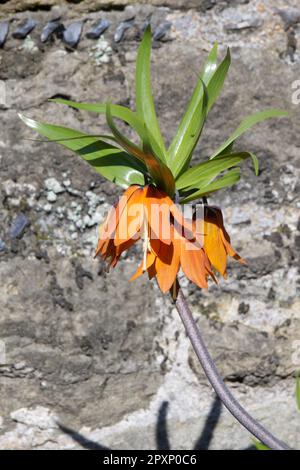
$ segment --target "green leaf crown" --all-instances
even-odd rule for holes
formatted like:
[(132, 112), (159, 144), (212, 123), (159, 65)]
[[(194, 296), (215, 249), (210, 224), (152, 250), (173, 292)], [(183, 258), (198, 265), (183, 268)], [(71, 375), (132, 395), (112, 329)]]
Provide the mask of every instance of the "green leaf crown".
[[(147, 27), (138, 50), (136, 65), (136, 112), (124, 106), (107, 103), (79, 103), (63, 99), (49, 100), (76, 108), (105, 115), (112, 135), (91, 135), (70, 128), (37, 121), (20, 114), (21, 119), (30, 127), (51, 141), (55, 141), (79, 155), (104, 177), (125, 188), (133, 184), (141, 184), (150, 183), (163, 190), (172, 198), (177, 190), (181, 203), (191, 201), (208, 195), (218, 190), (232, 185), (239, 181), (241, 172), (241, 163), (248, 158), (252, 159), (255, 172), (257, 175), (259, 170), (258, 160), (253, 153), (246, 151), (232, 151), (236, 139), (254, 125), (269, 118), (288, 115), (286, 111), (271, 109), (253, 114), (245, 118), (225, 142), (206, 160), (191, 167), (192, 157), (201, 135), (208, 114), (220, 94), (230, 66), (231, 59), (229, 48), (224, 59), (218, 64), (218, 45), (214, 45), (205, 62), (185, 112), (180, 122), (176, 133), (167, 150), (165, 146), (156, 113), (152, 94), (150, 62), (151, 50), (151, 28)], [(134, 143), (117, 128), (115, 118), (124, 121), (135, 131), (139, 138), (139, 146)]]

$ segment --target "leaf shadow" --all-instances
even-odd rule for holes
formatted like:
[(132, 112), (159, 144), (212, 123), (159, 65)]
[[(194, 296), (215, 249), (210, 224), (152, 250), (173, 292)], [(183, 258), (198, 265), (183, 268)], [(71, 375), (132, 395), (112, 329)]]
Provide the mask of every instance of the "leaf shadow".
[(222, 409), (222, 403), (218, 396), (216, 396), (211, 406), (209, 413), (207, 417), (203, 428), (199, 437), (194, 446), (194, 450), (208, 450), (214, 434), (214, 431), (219, 421), (221, 415)]
[[(210, 446), (212, 440), (222, 412), (223, 405), (218, 396), (215, 396), (202, 430), (201, 431), (199, 436), (194, 445), (193, 450), (209, 450)], [(158, 411), (155, 432), (156, 450), (170, 450), (172, 449), (169, 436), (168, 427), (168, 423), (167, 416), (168, 418), (169, 401), (163, 401), (160, 406)], [(70, 436), (73, 441), (80, 445), (83, 449), (92, 450), (113, 450), (108, 447), (97, 442), (89, 439), (71, 428), (59, 422), (58, 426), (61, 431)], [(256, 450), (255, 445), (250, 445), (242, 450)]]
[(72, 440), (79, 444), (81, 447), (87, 450), (110, 450), (109, 448), (101, 444), (87, 438), (86, 437), (61, 423), (57, 423), (60, 430), (72, 438)]
[(156, 449), (159, 450), (169, 450), (172, 448), (171, 447), (168, 434), (167, 423), (167, 414), (169, 406), (169, 402), (167, 401), (163, 401), (159, 409), (156, 424), (156, 431), (155, 435), (156, 439)]

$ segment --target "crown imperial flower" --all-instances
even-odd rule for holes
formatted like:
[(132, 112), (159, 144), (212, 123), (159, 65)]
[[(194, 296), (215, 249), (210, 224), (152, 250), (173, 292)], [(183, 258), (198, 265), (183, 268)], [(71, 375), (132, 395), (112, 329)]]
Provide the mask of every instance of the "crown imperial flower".
[[(131, 280), (135, 279), (146, 272), (151, 280), (155, 277), (162, 292), (172, 291), (173, 298), (188, 336), (209, 381), (222, 402), (237, 420), (263, 443), (273, 449), (288, 450), (288, 446), (274, 436), (246, 412), (226, 387), (207, 349), (177, 280), (177, 272), (181, 269), (188, 279), (201, 288), (207, 288), (209, 278), (216, 282), (216, 273), (227, 278), (227, 256), (231, 257), (241, 263), (246, 263), (231, 246), (230, 238), (224, 226), (221, 209), (207, 204), (207, 197), (217, 191), (235, 184), (239, 180), (243, 161), (251, 157), (256, 175), (259, 169), (257, 157), (249, 151), (233, 151), (235, 140), (253, 125), (268, 118), (287, 115), (284, 111), (273, 109), (256, 113), (244, 119), (226, 141), (217, 148), (210, 157), (195, 165), (191, 165), (193, 153), (201, 135), (207, 115), (220, 93), (230, 65), (230, 54), (228, 49), (224, 59), (218, 64), (217, 58), (218, 46), (214, 45), (204, 65), (176, 133), (167, 150), (161, 134), (152, 96), (150, 74), (151, 31), (149, 26), (145, 32), (137, 54), (136, 73), (136, 112), (122, 106), (106, 103), (79, 103), (62, 99), (51, 100), (76, 108), (103, 114), (111, 131), (110, 135), (92, 135), (64, 127), (42, 122), (20, 115), (24, 122), (51, 141), (56, 141), (79, 155), (104, 177), (125, 189), (117, 204), (110, 210), (100, 229), (96, 255), (102, 257), (110, 267), (115, 267), (123, 253), (140, 240), (143, 247), (142, 260)], [(115, 124), (115, 118), (129, 124), (139, 137), (139, 144), (132, 142)], [(193, 210), (189, 217), (177, 204), (184, 208), (186, 203), (202, 199), (202, 211)]]
[[(111, 131), (110, 135), (92, 135), (64, 127), (36, 121), (20, 114), (24, 122), (51, 141), (55, 141), (78, 154), (103, 176), (126, 190), (117, 205), (110, 212), (101, 228), (96, 254), (106, 260), (111, 267), (116, 266), (121, 254), (143, 238), (143, 259), (132, 279), (147, 271), (149, 279), (156, 277), (162, 291), (166, 292), (175, 285), (177, 274), (180, 268), (189, 279), (201, 288), (206, 288), (208, 277), (216, 282), (215, 271), (226, 277), (227, 256), (231, 256), (241, 263), (246, 263), (231, 246), (229, 236), (224, 226), (222, 213), (219, 208), (207, 205), (206, 198), (218, 190), (231, 186), (240, 180), (241, 164), (250, 157), (257, 175), (259, 169), (257, 157), (249, 151), (234, 151), (235, 140), (253, 125), (271, 117), (286, 116), (286, 112), (275, 109), (258, 112), (244, 119), (226, 141), (217, 148), (210, 157), (195, 165), (191, 165), (194, 150), (199, 140), (208, 114), (220, 93), (229, 68), (231, 59), (229, 49), (222, 61), (218, 64), (218, 45), (214, 45), (205, 62), (185, 112), (168, 149), (166, 149), (157, 118), (151, 88), (150, 64), (151, 46), (151, 30), (149, 26), (145, 32), (137, 54), (136, 71), (136, 112), (122, 106), (108, 103), (79, 103), (62, 99), (50, 100), (76, 108), (103, 114)], [(202, 199), (204, 210), (202, 217), (186, 218), (174, 202), (182, 204)], [(129, 124), (139, 137), (140, 145), (136, 144), (120, 131), (114, 120), (119, 119)]]
[(124, 193), (116, 206), (112, 208), (101, 228), (96, 252), (96, 256), (100, 255), (111, 267), (115, 267), (122, 253), (143, 237), (143, 260), (131, 280), (135, 279), (146, 271), (150, 279), (156, 276), (159, 286), (164, 294), (174, 286), (178, 272), (181, 267), (187, 278), (201, 288), (207, 288), (207, 280), (210, 276), (216, 283), (216, 278), (213, 272), (213, 267), (226, 278), (227, 255), (231, 256), (243, 263), (244, 261), (233, 249), (230, 244), (230, 239), (224, 227), (222, 214), (219, 208), (204, 206), (204, 218), (191, 220), (185, 218), (181, 212), (166, 193), (150, 185), (143, 186), (132, 185)]

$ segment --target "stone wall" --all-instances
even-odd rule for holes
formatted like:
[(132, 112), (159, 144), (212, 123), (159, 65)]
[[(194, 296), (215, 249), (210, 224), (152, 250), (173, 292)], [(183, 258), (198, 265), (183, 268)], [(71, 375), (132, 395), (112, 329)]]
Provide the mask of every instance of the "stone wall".
[[(50, 103), (47, 99), (59, 96), (82, 101), (113, 101), (134, 106), (134, 62), (142, 24), (151, 12), (153, 27), (169, 20), (173, 26), (153, 50), (153, 80), (157, 107), (163, 132), (169, 143), (196, 80), (196, 74), (215, 40), (219, 42), (221, 56), (231, 46), (232, 65), (226, 85), (206, 124), (202, 144), (195, 153), (195, 159), (209, 155), (239, 123), (246, 114), (270, 107), (279, 107), (291, 111), (291, 118), (273, 120), (257, 126), (239, 140), (237, 148), (246, 148), (256, 153), (262, 167), (257, 179), (247, 163), (243, 171), (244, 177), (236, 187), (222, 192), (210, 201), (222, 205), (233, 245), (249, 261), (246, 268), (230, 262), (229, 279), (203, 293), (182, 280), (194, 313), (220, 370), (234, 393), (248, 409), (277, 435), (296, 447), (300, 445), (300, 417), (295, 405), (293, 373), (300, 368), (299, 263), (300, 234), (299, 157), (299, 106), (293, 98), (293, 82), (300, 79), (300, 56), (295, 43), (299, 35), (300, 10), (296, 0), (208, 1), (164, 1), (142, 2), (121, 8), (125, 1), (63, 2), (27, 0), (0, 3), (1, 19), (14, 18), (9, 28), (12, 32), (18, 20), (32, 16), (39, 24), (23, 42), (10, 36), (0, 54), (0, 79), (6, 90), (6, 100), (0, 104), (0, 361), (0, 448), (182, 448), (241, 449), (251, 446), (251, 437), (220, 407), (198, 366), (175, 310), (154, 284), (142, 279), (129, 284), (128, 279), (135, 269), (140, 253), (139, 248), (132, 250), (112, 273), (106, 274), (103, 266), (93, 259), (98, 226), (119, 190), (93, 172), (89, 166), (57, 145), (27, 140), (36, 137), (18, 120), (17, 112), (40, 119), (98, 133), (107, 132), (103, 118)], [(83, 36), (76, 50), (68, 50), (58, 38), (43, 45), (39, 38), (42, 25), (59, 12), (65, 23), (84, 18), (84, 33), (101, 14), (111, 21), (111, 26), (98, 43)], [(119, 22), (134, 15), (135, 22), (118, 45), (114, 41), (114, 31)]]
[[(29, 10), (49, 10), (54, 6), (59, 4), (70, 9), (76, 9), (76, 11), (100, 11), (103, 9), (112, 9), (121, 10), (129, 5), (150, 5), (158, 7), (166, 7), (174, 9), (185, 9), (196, 8), (204, 11), (215, 6), (218, 2), (215, 0), (153, 0), (149, 1), (141, 0), (135, 0), (131, 1), (125, 0), (62, 0), (58, 2), (54, 0), (4, 0), (2, 8), (3, 12), (13, 12)], [(227, 0), (218, 3), (228, 4), (240, 4), (247, 3), (247, 0)]]

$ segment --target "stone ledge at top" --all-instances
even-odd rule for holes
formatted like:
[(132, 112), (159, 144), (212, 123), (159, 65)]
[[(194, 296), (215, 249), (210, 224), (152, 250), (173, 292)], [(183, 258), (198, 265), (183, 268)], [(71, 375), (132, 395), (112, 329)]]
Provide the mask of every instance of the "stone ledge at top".
[[(30, 10), (49, 9), (54, 6), (69, 6), (79, 11), (96, 11), (102, 8), (109, 9), (116, 9), (124, 7), (128, 5), (143, 5), (162, 6), (177, 9), (183, 9), (196, 8), (203, 11), (211, 8), (216, 4), (216, 0), (63, 0), (58, 2), (57, 0), (6, 0), (0, 6), (0, 18), (2, 13), (10, 13)], [(233, 3), (241, 3), (241, 0), (234, 0)]]

